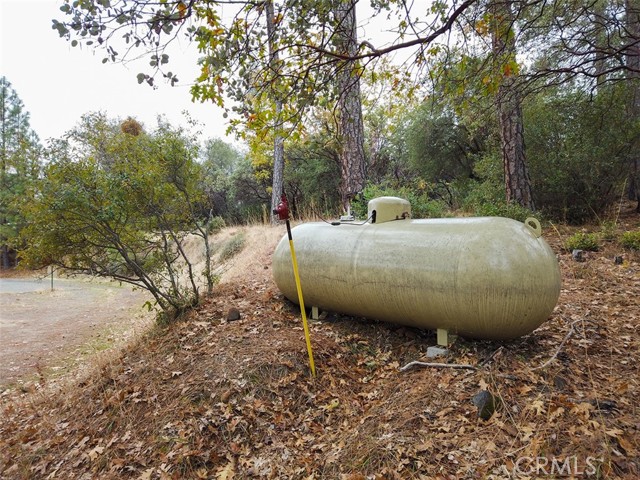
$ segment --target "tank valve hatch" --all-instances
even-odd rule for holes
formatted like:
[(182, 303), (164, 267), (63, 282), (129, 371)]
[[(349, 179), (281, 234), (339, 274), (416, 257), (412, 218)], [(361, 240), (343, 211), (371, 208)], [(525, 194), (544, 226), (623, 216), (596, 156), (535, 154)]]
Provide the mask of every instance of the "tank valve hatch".
[(409, 201), (396, 197), (378, 197), (368, 202), (368, 218), (372, 218), (372, 223), (381, 223), (398, 220), (407, 219), (411, 217), (411, 207)]

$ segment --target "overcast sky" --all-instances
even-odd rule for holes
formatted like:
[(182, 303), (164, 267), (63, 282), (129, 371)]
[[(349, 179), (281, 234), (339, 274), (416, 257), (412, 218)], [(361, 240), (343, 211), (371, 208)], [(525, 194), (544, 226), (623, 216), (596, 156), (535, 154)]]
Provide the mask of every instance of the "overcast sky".
[(179, 86), (171, 87), (163, 83), (155, 90), (145, 84), (139, 85), (135, 79), (138, 72), (145, 70), (144, 65), (102, 64), (103, 51), (94, 52), (89, 48), (73, 48), (51, 28), (52, 18), (61, 19), (65, 16), (58, 10), (63, 0), (0, 0), (0, 74), (8, 78), (30, 114), (31, 126), (42, 140), (60, 137), (77, 123), (82, 114), (93, 111), (105, 111), (109, 116), (124, 118), (133, 115), (149, 127), (155, 126), (157, 114), (164, 114), (174, 125), (186, 124), (182, 112), (186, 110), (203, 124), (202, 130), (204, 138), (217, 137), (224, 138), (226, 127), (222, 109), (212, 104), (192, 103), (189, 86), (197, 74), (197, 51), (185, 42), (171, 60), (171, 70), (179, 76)]
[[(127, 64), (101, 63), (104, 56), (104, 50), (94, 51), (91, 47), (73, 48), (51, 28), (52, 19), (64, 20), (65, 16), (59, 9), (64, 0), (0, 0), (0, 75), (6, 76), (30, 113), (31, 125), (43, 142), (50, 138), (58, 138), (76, 125), (83, 114), (89, 112), (104, 111), (111, 117), (125, 118), (132, 115), (151, 129), (155, 126), (157, 115), (162, 114), (174, 125), (187, 125), (182, 111), (188, 111), (193, 118), (201, 122), (203, 138), (218, 137), (233, 142), (233, 137), (225, 137), (227, 122), (222, 115), (224, 110), (210, 103), (204, 104), (191, 102), (190, 86), (198, 75), (196, 47), (183, 39), (181, 44), (174, 43), (175, 51), (171, 52), (170, 69), (181, 81), (173, 88), (157, 78), (158, 88), (154, 90), (146, 84), (138, 85), (136, 75), (141, 71), (149, 72), (148, 60)], [(394, 24), (381, 15), (372, 20), (368, 1), (361, 1), (358, 14), (362, 26), (358, 35), (367, 38), (380, 47), (395, 37), (386, 32), (387, 26)]]

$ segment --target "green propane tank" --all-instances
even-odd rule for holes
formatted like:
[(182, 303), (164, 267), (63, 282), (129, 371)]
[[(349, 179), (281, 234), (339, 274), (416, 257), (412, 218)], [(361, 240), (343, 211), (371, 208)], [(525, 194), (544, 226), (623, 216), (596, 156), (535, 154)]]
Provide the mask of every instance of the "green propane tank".
[[(331, 225), (326, 223), (306, 223), (292, 229), (305, 303), (325, 310), (429, 329), (440, 329), (469, 338), (501, 340), (513, 339), (530, 333), (548, 318), (558, 301), (560, 290), (560, 272), (556, 256), (541, 236), (540, 223), (530, 218), (524, 224), (511, 219), (496, 217), (431, 219), (411, 220), (409, 202), (393, 197), (383, 197), (369, 202), (369, 213), (372, 223)], [(273, 256), (273, 275), (278, 288), (291, 301), (298, 302), (287, 236), (278, 245)]]

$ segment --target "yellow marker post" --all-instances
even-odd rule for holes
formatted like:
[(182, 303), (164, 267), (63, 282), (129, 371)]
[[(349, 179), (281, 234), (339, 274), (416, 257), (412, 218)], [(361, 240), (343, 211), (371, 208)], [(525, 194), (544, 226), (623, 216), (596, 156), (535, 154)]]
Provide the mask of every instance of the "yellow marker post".
[(316, 377), (316, 373), (311, 343), (310, 339), (310, 335), (302, 291), (299, 275), (298, 268), (289, 220), (287, 218), (286, 223), (287, 231), (293, 266), (294, 275), (296, 284), (299, 303), (301, 310), (303, 325), (308, 353), (310, 366), (313, 377)]

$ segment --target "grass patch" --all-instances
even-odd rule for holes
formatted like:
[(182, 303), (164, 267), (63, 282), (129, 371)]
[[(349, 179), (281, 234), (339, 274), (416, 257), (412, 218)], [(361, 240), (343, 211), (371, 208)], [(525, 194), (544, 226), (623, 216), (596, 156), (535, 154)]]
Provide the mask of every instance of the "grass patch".
[(588, 233), (578, 232), (569, 237), (565, 242), (565, 246), (566, 250), (571, 251), (576, 249), (580, 250), (591, 251), (598, 251), (600, 247), (599, 242), (599, 238), (597, 234), (593, 233)]
[(244, 233), (240, 232), (229, 239), (224, 245), (221, 250), (219, 259), (222, 262), (228, 261), (242, 251), (245, 246), (246, 242), (246, 238)]
[(620, 239), (620, 242), (623, 247), (634, 250), (640, 250), (640, 229), (635, 231), (628, 231), (623, 233)]

